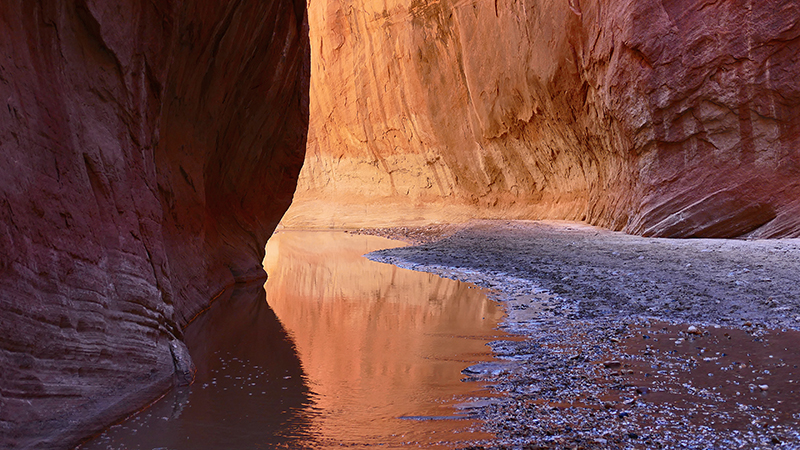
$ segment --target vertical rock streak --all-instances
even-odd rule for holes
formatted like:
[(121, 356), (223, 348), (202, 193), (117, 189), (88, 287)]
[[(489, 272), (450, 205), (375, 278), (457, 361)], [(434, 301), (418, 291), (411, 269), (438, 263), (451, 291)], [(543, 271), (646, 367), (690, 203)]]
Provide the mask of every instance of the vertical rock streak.
[(677, 237), (800, 236), (798, 193), (800, 88), (793, 80), (800, 51), (800, 12), (795, 2), (625, 0), (616, 2), (551, 0), (444, 1), (404, 0), (387, 1), (334, 0), (309, 3), (312, 48), (311, 116), (307, 163), (300, 180), (295, 203), (284, 220), (287, 225), (357, 225), (405, 220), (459, 220), (472, 217), (573, 219), (639, 234)]

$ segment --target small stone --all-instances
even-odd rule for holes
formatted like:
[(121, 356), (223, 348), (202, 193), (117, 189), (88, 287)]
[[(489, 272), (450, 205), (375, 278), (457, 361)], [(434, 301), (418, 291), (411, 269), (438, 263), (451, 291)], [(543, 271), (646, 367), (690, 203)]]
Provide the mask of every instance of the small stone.
[(701, 334), (699, 330), (696, 326), (693, 325), (688, 327), (687, 332), (690, 334)]
[(769, 386), (765, 384), (761, 384), (763, 385), (758, 385), (758, 388), (762, 391), (767, 391), (769, 388)]
[(607, 368), (617, 368), (621, 366), (621, 364), (619, 361), (613, 360), (608, 360), (610, 361), (606, 361), (602, 364)]

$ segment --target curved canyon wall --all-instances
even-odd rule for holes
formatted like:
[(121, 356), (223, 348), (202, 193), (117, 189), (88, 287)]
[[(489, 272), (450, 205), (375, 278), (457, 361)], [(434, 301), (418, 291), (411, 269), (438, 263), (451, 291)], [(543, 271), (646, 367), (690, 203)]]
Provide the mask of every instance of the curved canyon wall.
[(0, 108), (0, 367), (0, 448), (65, 448), (156, 398), (176, 382), (185, 382), (192, 377), (192, 366), (182, 341), (181, 328), (228, 285), (264, 276), (261, 266), (266, 241), (291, 201), (303, 157), (308, 123), (308, 34), (303, 0), (185, 1), (46, 1), (16, 0), (3, 3), (0, 21), (0, 96), (7, 106)]
[(675, 237), (800, 236), (800, 85), (794, 80), (800, 69), (800, 6), (794, 1), (619, 0), (439, 0), (313, 0), (308, 4), (312, 51), (311, 112), (307, 158), (293, 206), (283, 220), (286, 226), (354, 226), (492, 218), (552, 218), (576, 220), (637, 234)]

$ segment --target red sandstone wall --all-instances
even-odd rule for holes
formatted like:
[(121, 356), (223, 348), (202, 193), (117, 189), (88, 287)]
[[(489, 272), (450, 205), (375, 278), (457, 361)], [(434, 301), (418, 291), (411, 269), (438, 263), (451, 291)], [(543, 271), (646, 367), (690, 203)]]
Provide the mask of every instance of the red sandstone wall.
[(800, 85), (795, 80), (800, 67), (800, 6), (794, 1), (618, 0), (441, 0), (310, 0), (309, 15), (312, 49), (311, 114), (307, 160), (293, 205), (283, 222), (289, 226), (343, 226), (382, 225), (400, 222), (457, 221), (475, 217), (572, 219), (638, 234), (658, 236), (799, 236), (800, 230)]
[(0, 8), (0, 131), (0, 391), (0, 448), (65, 448), (116, 419), (146, 404), (172, 385), (176, 373), (187, 369), (180, 328), (217, 293), (232, 283), (262, 276), (263, 246), (291, 200), (303, 156), (308, 116), (308, 41), (302, 0), (240, 1), (51, 1), (11, 0)]

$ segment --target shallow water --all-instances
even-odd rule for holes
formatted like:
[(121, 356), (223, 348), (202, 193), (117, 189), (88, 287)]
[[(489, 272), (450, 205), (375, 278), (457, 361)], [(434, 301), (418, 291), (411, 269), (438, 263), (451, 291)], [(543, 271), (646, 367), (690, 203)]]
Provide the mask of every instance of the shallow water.
[(283, 231), (269, 241), (265, 266), (270, 278), (265, 286), (240, 286), (224, 295), (186, 329), (186, 342), (198, 367), (197, 381), (190, 387), (175, 390), (146, 410), (103, 433), (83, 448), (167, 449), (266, 448), (410, 447), (455, 448), (459, 441), (484, 438), (485, 434), (469, 431), (477, 425), (462, 406), (472, 398), (490, 395), (478, 384), (462, 382), (461, 369), (492, 357), (485, 343), (501, 335), (495, 329), (503, 314), (500, 306), (488, 299), (483, 291), (466, 284), (367, 260), (362, 255), (376, 249), (399, 246), (398, 242), (372, 236), (355, 236), (340, 232)]
[(686, 332), (688, 326), (652, 321), (645, 326), (634, 328), (629, 338), (624, 341), (624, 350), (631, 355), (629, 381), (644, 389), (643, 400), (673, 409), (678, 409), (695, 424), (721, 431), (728, 430), (750, 431), (778, 427), (796, 430), (800, 416), (800, 369), (798, 363), (796, 343), (800, 340), (800, 332), (793, 330), (774, 330), (750, 325), (740, 329), (716, 326), (700, 326), (692, 333)]

